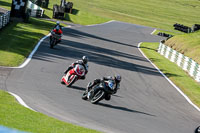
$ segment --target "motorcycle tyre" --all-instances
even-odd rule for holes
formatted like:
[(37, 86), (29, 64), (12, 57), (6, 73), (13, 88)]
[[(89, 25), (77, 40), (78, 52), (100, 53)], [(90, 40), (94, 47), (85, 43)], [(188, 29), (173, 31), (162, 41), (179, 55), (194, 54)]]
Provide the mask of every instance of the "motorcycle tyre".
[(200, 133), (200, 126), (196, 128), (195, 133)]
[(87, 93), (85, 91), (82, 96), (83, 101), (84, 100), (85, 100), (89, 99), (87, 97)]
[(52, 40), (50, 42), (50, 48), (53, 48), (56, 44), (56, 39), (52, 38)]
[[(97, 103), (104, 98), (105, 93), (104, 90), (100, 90), (102, 89), (98, 90), (94, 93), (94, 95), (90, 101), (92, 104), (96, 104)], [(95, 99), (93, 98), (97, 95), (95, 94), (98, 94), (99, 91), (101, 91), (100, 94), (101, 92), (100, 96)]]
[[(76, 78), (78, 77), (74, 76), (70, 83), (66, 86), (69, 87), (73, 86), (71, 85), (74, 84), (74, 82), (78, 79)], [(71, 74), (71, 76), (72, 76), (72, 75)]]
[(65, 82), (63, 81), (61, 81), (61, 84), (65, 84)]

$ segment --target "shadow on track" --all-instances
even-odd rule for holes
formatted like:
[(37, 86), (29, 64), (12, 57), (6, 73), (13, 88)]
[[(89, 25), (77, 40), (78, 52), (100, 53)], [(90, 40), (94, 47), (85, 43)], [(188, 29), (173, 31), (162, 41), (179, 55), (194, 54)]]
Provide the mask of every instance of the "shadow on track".
[[(110, 49), (103, 48), (96, 46), (88, 44), (72, 41), (64, 40), (61, 42), (65, 44), (58, 44), (57, 49), (60, 49), (58, 50), (49, 50), (48, 44), (43, 45), (40, 47), (44, 47), (46, 50), (42, 52), (38, 52), (37, 56), (33, 57), (34, 58), (40, 60), (49, 60), (50, 62), (57, 61), (51, 58), (55, 58), (68, 60), (66, 59), (71, 58), (75, 60), (82, 58), (83, 54), (89, 57), (90, 61), (100, 65), (112, 67), (126, 70), (139, 72), (152, 75), (161, 76), (161, 74), (154, 68), (149, 67), (133, 63), (132, 63), (134, 60), (147, 61), (145, 58), (125, 53)], [(127, 58), (132, 60), (132, 62), (128, 61), (125, 60), (127, 59), (120, 59), (119, 57)], [(48, 40), (46, 40), (42, 43), (48, 43)]]
[(70, 88), (78, 90), (85, 91), (86, 89), (82, 87), (77, 86), (73, 86), (73, 84)]
[(113, 105), (102, 103), (100, 103), (96, 104), (104, 107), (109, 107), (110, 108), (119, 110), (124, 111), (135, 113), (144, 114), (144, 115), (153, 116), (155, 117), (156, 116), (148, 113), (147, 113), (134, 110), (126, 108), (126, 107), (115, 106)]
[(65, 30), (66, 34), (69, 36), (77, 38), (89, 38), (87, 37), (92, 38), (94, 38), (100, 40), (109, 42), (118, 44), (131, 47), (138, 48), (136, 46), (120, 42), (108, 39), (93, 35), (88, 33), (73, 29), (69, 28)]

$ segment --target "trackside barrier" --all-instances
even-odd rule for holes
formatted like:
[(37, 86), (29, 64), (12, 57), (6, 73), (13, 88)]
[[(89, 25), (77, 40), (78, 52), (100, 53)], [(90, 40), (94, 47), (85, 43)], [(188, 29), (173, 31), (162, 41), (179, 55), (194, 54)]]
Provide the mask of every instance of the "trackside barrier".
[(1, 29), (9, 23), (10, 19), (10, 11), (9, 11), (4, 14), (2, 14), (4, 13), (0, 14), (0, 29)]
[(194, 78), (197, 82), (200, 82), (200, 65), (196, 62), (190, 58), (178, 52), (167, 46), (161, 42), (160, 43), (158, 50), (158, 54), (159, 53), (165, 57), (166, 58), (170, 60), (170, 61), (175, 63), (184, 70), (188, 72), (188, 74)]
[(44, 9), (43, 9), (37, 5), (33, 3), (30, 1), (28, 1), (27, 7), (31, 10), (31, 14), (29, 14), (33, 17), (42, 17), (44, 13)]

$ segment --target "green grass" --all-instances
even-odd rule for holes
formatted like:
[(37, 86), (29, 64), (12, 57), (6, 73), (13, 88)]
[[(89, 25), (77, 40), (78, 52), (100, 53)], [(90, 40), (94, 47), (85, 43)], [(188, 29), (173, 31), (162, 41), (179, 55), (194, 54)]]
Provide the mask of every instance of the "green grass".
[(171, 47), (181, 53), (184, 54), (184, 55), (189, 57), (196, 61), (199, 65), (200, 63), (200, 57), (199, 59), (200, 55), (200, 31), (199, 31), (197, 32), (196, 32), (188, 34), (178, 35), (168, 40), (167, 40), (165, 44)]
[(159, 43), (142, 43), (140, 47), (141, 47), (141, 49), (145, 54), (160, 70), (175, 84), (191, 99), (191, 101), (199, 107), (200, 107), (200, 84), (195, 81), (195, 80), (188, 76), (188, 74), (179, 67), (173, 63), (171, 62), (163, 56), (162, 56), (157, 52), (156, 51), (158, 47)]
[(16, 102), (15, 98), (6, 92), (0, 90), (0, 125), (4, 125), (4, 126), (17, 129), (23, 131), (34, 133), (98, 133), (98, 131), (93, 130), (85, 128), (80, 127), (78, 126), (63, 122), (51, 117), (49, 117), (41, 113), (35, 112), (22, 106)]
[[(196, 0), (169, 0), (165, 1), (161, 0), (122, 0), (124, 1), (118, 0), (89, 0), (85, 1), (81, 0), (72, 0), (73, 4), (74, 4), (73, 8), (77, 10), (76, 14), (68, 14), (67, 19), (75, 23), (84, 24), (90, 24), (104, 22), (108, 20), (117, 20), (143, 25), (164, 29), (173, 30), (173, 23), (181, 23), (188, 26), (191, 26), (196, 23), (199, 23), (200, 19), (199, 15), (200, 9), (200, 1)], [(45, 14), (50, 18), (52, 17), (52, 12), (53, 4), (60, 4), (60, 0), (50, 0), (49, 8), (45, 10)]]
[(3, 29), (0, 33), (0, 39), (1, 43), (0, 48), (0, 65), (3, 66), (17, 66), (22, 63), (23, 63), (24, 59), (28, 56), (39, 40), (41, 38), (45, 35), (49, 33), (50, 29), (55, 25), (55, 23), (43, 20), (36, 19), (34, 18), (30, 18), (30, 22), (28, 23), (24, 23), (12, 22), (4, 28)]

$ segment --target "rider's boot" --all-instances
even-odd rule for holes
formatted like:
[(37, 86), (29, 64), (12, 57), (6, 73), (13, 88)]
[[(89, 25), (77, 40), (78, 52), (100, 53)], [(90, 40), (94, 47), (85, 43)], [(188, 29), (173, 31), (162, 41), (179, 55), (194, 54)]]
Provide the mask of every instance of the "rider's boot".
[(107, 94), (106, 96), (105, 94), (105, 100), (107, 100), (107, 101), (111, 99), (111, 95)]

